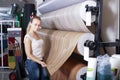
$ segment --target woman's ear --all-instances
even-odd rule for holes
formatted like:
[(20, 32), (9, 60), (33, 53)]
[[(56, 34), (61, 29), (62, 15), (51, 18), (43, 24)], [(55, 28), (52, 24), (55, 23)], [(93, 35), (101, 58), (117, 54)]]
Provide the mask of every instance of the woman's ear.
[(32, 22), (30, 20), (29, 24), (31, 27)]
[(31, 27), (32, 23), (30, 21), (28, 24), (28, 27)]

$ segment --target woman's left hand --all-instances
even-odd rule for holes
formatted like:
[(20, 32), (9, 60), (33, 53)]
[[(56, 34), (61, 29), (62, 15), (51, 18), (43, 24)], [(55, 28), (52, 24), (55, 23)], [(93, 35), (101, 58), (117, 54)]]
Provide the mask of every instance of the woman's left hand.
[(42, 67), (46, 67), (47, 66), (45, 62), (41, 61), (40, 63)]

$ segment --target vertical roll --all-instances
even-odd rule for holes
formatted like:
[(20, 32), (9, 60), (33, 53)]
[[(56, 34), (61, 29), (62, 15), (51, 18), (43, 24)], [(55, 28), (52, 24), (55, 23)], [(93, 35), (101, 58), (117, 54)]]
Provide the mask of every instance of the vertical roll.
[(95, 58), (89, 58), (88, 60), (87, 73), (86, 80), (97, 80), (95, 79), (96, 77), (96, 71), (97, 63), (97, 59)]
[(120, 64), (119, 66), (120, 60), (120, 55), (115, 54), (110, 57), (111, 68), (113, 75), (112, 79), (115, 80), (120, 80), (118, 79), (120, 75), (119, 71), (120, 73)]
[(27, 26), (30, 19), (30, 17), (33, 11), (34, 14), (35, 12), (35, 5), (31, 3), (32, 4), (25, 4), (24, 7), (24, 25), (23, 30), (26, 31)]

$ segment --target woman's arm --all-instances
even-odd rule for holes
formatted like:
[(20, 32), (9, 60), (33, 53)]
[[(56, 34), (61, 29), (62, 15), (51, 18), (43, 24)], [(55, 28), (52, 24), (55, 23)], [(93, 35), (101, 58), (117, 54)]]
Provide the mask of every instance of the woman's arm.
[(26, 37), (24, 40), (25, 50), (27, 58), (28, 57), (32, 60), (38, 63), (39, 65), (40, 63), (42, 67), (46, 67), (46, 64), (42, 61), (41, 61), (35, 57), (32, 53), (31, 40), (30, 39)]

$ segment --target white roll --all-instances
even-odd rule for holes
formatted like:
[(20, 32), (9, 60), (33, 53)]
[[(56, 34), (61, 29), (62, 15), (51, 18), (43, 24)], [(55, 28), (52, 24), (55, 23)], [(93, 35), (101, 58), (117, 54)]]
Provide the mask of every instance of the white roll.
[[(96, 7), (96, 5), (97, 5), (95, 1), (91, 0), (88, 0), (86, 1), (81, 4), (80, 11), (80, 15), (82, 19), (86, 22), (88, 21), (88, 19), (86, 10), (85, 6), (87, 5), (91, 7), (92, 5), (92, 7)], [(91, 22), (94, 22), (96, 18), (95, 19), (95, 15), (89, 15), (91, 18)], [(90, 18), (89, 17), (89, 19), (90, 19)], [(89, 21), (89, 23), (90, 23), (90, 22)]]
[[(84, 22), (85, 20), (86, 22), (86, 18), (85, 14), (86, 16), (85, 12), (86, 13), (85, 9), (86, 11), (85, 5), (89, 4), (90, 2), (90, 7), (93, 3), (93, 7), (94, 6), (96, 2), (92, 0), (88, 0), (90, 1), (84, 1), (86, 2), (76, 4), (68, 7), (64, 8), (51, 12), (44, 14), (40, 16), (42, 20), (42, 24), (41, 24), (43, 28), (52, 29), (64, 30), (73, 31), (89, 32), (91, 31), (86, 27), (86, 26)], [(93, 22), (95, 20), (93, 16), (90, 17), (92, 17), (91, 22)]]
[(38, 8), (39, 12), (43, 14), (49, 12), (54, 11), (58, 9), (72, 5), (78, 3), (85, 1), (87, 0), (48, 0), (44, 2), (38, 6)]
[(120, 71), (120, 64), (119, 66), (120, 60), (120, 55), (112, 55), (112, 57), (110, 57), (111, 68), (114, 69), (119, 69)]
[(112, 75), (112, 80), (119, 80), (118, 77), (119, 77), (120, 65), (119, 66), (120, 60), (120, 55), (118, 54), (113, 54), (110, 58), (111, 69), (112, 73), (113, 77)]
[(91, 18), (92, 12), (90, 11), (89, 10), (86, 14), (86, 26), (91, 26)]
[(84, 78), (87, 71), (87, 67), (84, 67), (79, 70), (78, 71), (76, 75), (76, 80), (85, 80), (82, 78)]
[(95, 58), (89, 58), (88, 62), (87, 73), (86, 80), (95, 80), (96, 76), (96, 71), (97, 63), (97, 59)]
[[(78, 50), (76, 50), (78, 54), (79, 52), (83, 57), (84, 55), (84, 44), (86, 41), (87, 40), (94, 41), (94, 35), (91, 33), (86, 33), (82, 35), (78, 41), (76, 49)], [(91, 51), (89, 51), (89, 56), (92, 56), (93, 54), (93, 52)]]

